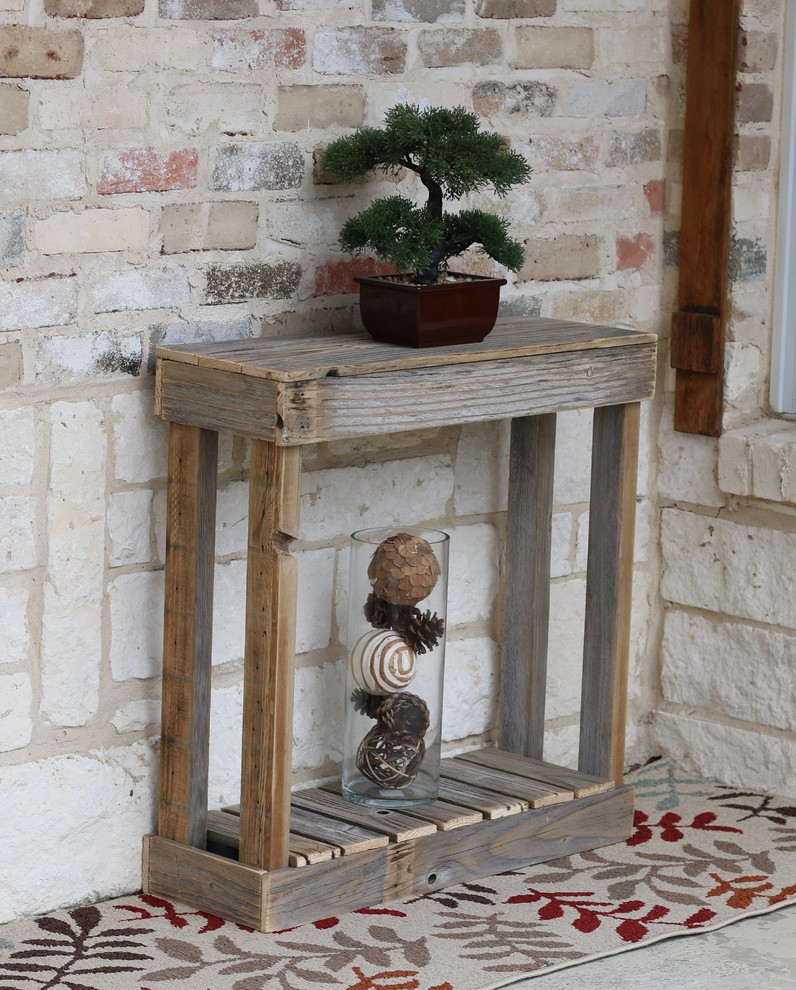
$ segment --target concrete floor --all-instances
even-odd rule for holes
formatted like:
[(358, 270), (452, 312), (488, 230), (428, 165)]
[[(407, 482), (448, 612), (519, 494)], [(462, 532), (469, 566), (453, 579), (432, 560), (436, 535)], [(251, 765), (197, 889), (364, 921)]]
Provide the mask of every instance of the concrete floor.
[(773, 990), (794, 990), (796, 986), (796, 907), (792, 906), (769, 914), (737, 922), (711, 933), (672, 938), (647, 947), (512, 984), (512, 990), (650, 990)]

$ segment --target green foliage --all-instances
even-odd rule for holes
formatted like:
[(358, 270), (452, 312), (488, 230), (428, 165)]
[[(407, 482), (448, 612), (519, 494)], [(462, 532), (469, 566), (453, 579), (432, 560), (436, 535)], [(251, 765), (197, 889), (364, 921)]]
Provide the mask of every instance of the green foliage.
[(496, 133), (480, 131), (479, 117), (462, 107), (421, 109), (408, 103), (392, 107), (386, 114), (384, 129), (365, 127), (330, 144), (324, 156), (324, 166), (346, 183), (374, 171), (393, 173), (403, 167), (417, 174), (427, 193), (427, 202), (418, 208), (399, 195), (380, 200), (345, 224), (340, 235), (340, 246), (349, 251), (372, 250), (380, 257), (392, 262), (398, 271), (413, 271), (416, 282), (435, 282), (439, 267), (472, 244), (480, 244), (484, 252), (514, 272), (522, 266), (523, 247), (508, 236), (507, 221), (475, 209), (455, 214), (443, 214), (443, 198), (454, 199), (488, 188), (503, 197), (513, 185), (524, 182), (531, 171), (522, 156), (508, 148), (504, 138)]

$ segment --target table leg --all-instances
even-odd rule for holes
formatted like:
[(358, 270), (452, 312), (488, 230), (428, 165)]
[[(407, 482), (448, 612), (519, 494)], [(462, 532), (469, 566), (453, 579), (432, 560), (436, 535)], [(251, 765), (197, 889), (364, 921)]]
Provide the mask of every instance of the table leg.
[(212, 622), (218, 436), (216, 432), (175, 423), (169, 423), (169, 468), (167, 494), (167, 528), (165, 574), (165, 599), (159, 835), (203, 849), (206, 843), (206, 825), (208, 780)]
[(504, 750), (541, 760), (543, 751), (550, 589), (550, 568), (556, 421), (555, 413), (517, 419), (512, 420), (506, 552), (506, 609), (499, 745)]
[(287, 866), (289, 840), (297, 571), (297, 559), (290, 554), (290, 543), (298, 536), (301, 452), (299, 447), (280, 447), (266, 441), (252, 440), (251, 454), (244, 689), (240, 862), (269, 871)]
[(595, 409), (594, 416), (584, 648), (581, 712), (579, 768), (583, 772), (614, 779), (619, 786), (623, 778), (627, 685), (632, 586), (633, 556), (640, 408), (638, 402)]

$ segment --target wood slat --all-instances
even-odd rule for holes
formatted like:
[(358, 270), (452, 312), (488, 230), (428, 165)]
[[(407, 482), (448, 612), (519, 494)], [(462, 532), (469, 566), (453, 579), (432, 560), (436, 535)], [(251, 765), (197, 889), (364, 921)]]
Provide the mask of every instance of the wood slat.
[(509, 772), (549, 785), (555, 789), (572, 792), (575, 798), (580, 798), (614, 789), (614, 781), (597, 777), (530, 758), (487, 747), (461, 754), (458, 759)]
[(385, 835), (394, 842), (405, 842), (423, 835), (429, 835), (437, 831), (433, 824), (424, 822), (400, 811), (371, 809), (351, 802), (339, 795), (323, 789), (309, 789), (293, 793), (293, 803), (295, 807), (330, 817), (338, 821), (357, 825)]
[(500, 794), (447, 778), (443, 775), (440, 780), (439, 789), (440, 799), (472, 809), (479, 812), (488, 820), (495, 820), (528, 810), (528, 803), (516, 797)]
[(572, 799), (573, 795), (572, 791), (560, 791), (540, 782), (535, 782), (516, 774), (474, 764), (454, 758), (441, 763), (441, 775), (447, 780), (453, 780), (477, 786), (486, 790), (494, 791), (502, 796), (508, 796), (522, 800), (530, 808), (544, 807)]
[(500, 721), (500, 746), (506, 750), (540, 759), (543, 754), (550, 590), (550, 572), (555, 454), (556, 415), (552, 413), (543, 416), (519, 418), (512, 420), (509, 465), (509, 484), (505, 581), (506, 595)]
[(215, 547), (216, 482), (218, 441), (214, 432), (171, 423), (169, 429), (164, 625), (159, 835), (199, 848), (205, 845), (209, 748), (213, 584)]
[[(440, 830), (448, 830), (483, 821), (484, 815), (470, 808), (455, 805), (445, 801), (436, 800), (427, 804), (408, 807), (401, 812), (412, 818), (419, 818), (427, 822), (431, 822)], [(339, 782), (323, 785), (323, 790), (342, 795), (342, 788)]]
[[(291, 830), (289, 837), (288, 865), (292, 867), (300, 867), (334, 858), (344, 853), (338, 844), (324, 842), (312, 836), (306, 836)], [(240, 849), (240, 815), (229, 810), (209, 811), (207, 818), (207, 830), (208, 840), (220, 843), (235, 849)]]
[(290, 542), (298, 536), (300, 481), (300, 448), (282, 448), (256, 440), (251, 445), (244, 679), (241, 804), (241, 861), (269, 871), (287, 865), (290, 822), (295, 632), (297, 588), (297, 560), (290, 552)]
[(594, 415), (583, 664), (579, 756), (579, 770), (595, 776), (611, 778), (619, 785), (623, 778), (627, 686), (631, 604), (640, 408), (636, 403), (595, 410)]
[(311, 839), (321, 840), (339, 848), (341, 855), (352, 855), (371, 849), (386, 846), (389, 842), (388, 836), (346, 821), (330, 818), (299, 807), (295, 806), (291, 808), (291, 831)]

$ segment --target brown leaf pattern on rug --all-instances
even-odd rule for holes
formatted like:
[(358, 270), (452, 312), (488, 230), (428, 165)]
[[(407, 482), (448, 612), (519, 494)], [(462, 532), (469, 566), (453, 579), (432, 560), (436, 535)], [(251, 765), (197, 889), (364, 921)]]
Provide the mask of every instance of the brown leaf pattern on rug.
[(658, 761), (635, 774), (638, 807), (630, 840), (423, 895), (267, 935), (154, 895), (140, 894), (0, 928), (0, 990), (388, 990), (483, 990), (514, 982), (517, 978), (629, 948), (671, 934), (690, 934), (796, 901), (796, 807), (786, 800), (713, 784), (677, 772), (670, 764)]

